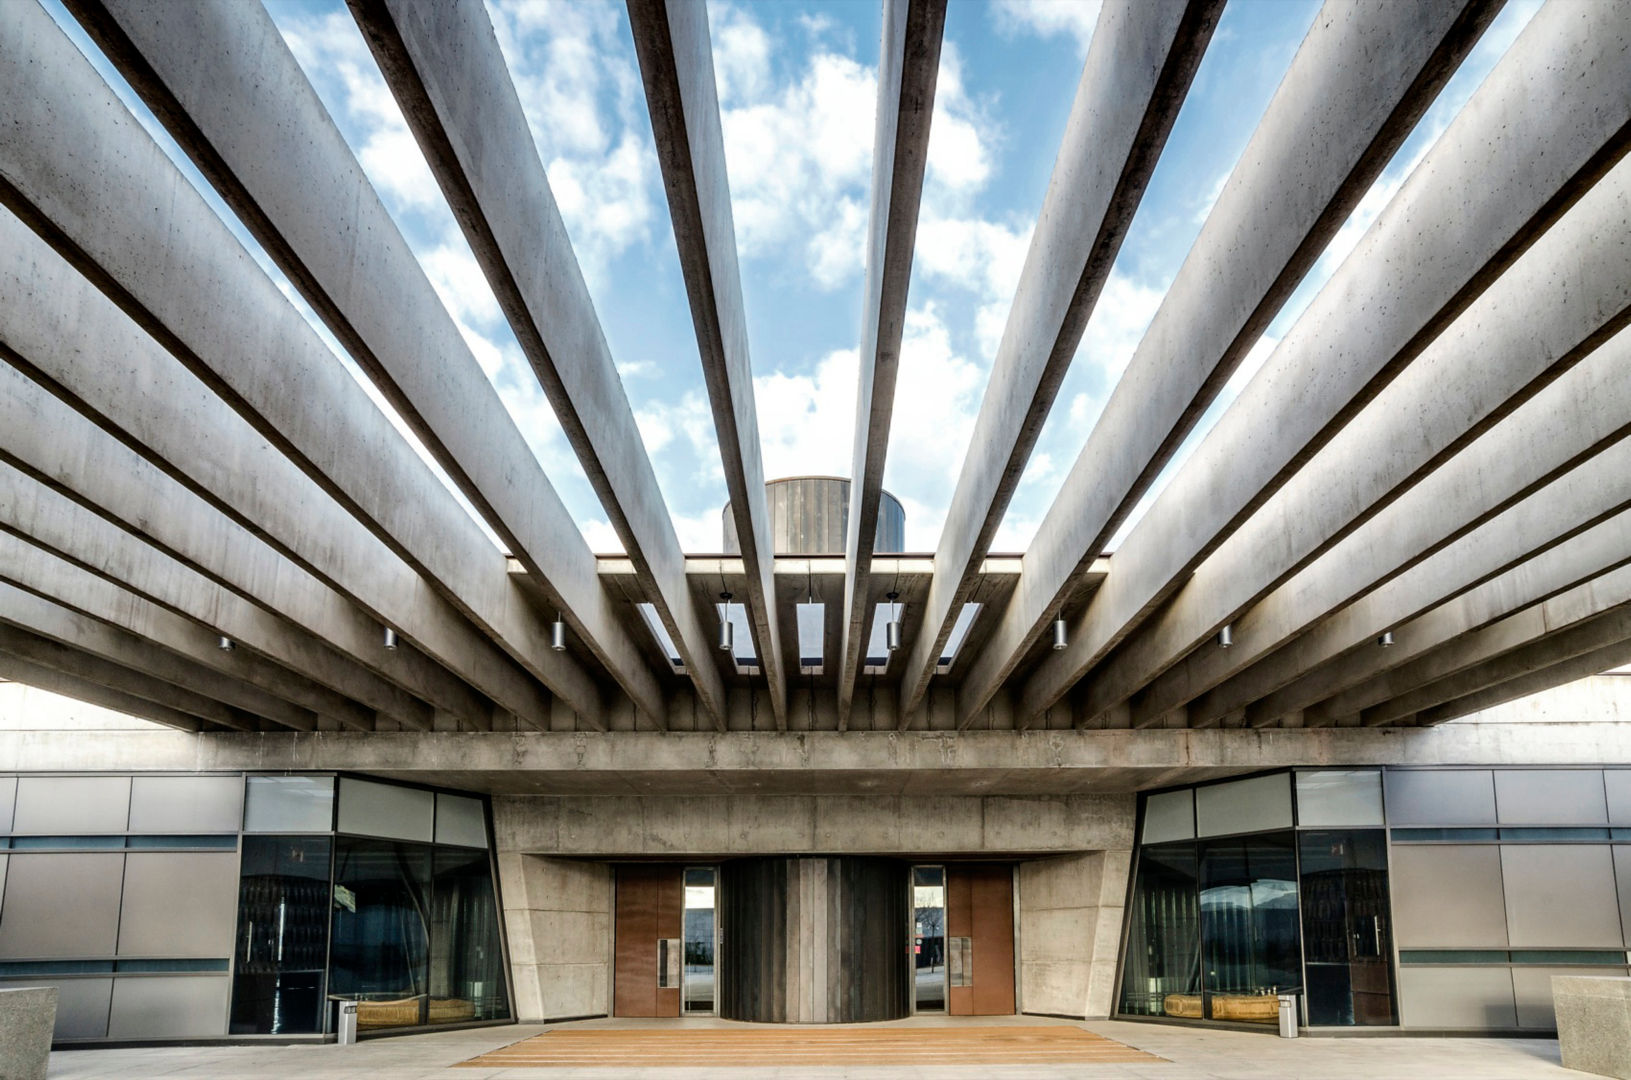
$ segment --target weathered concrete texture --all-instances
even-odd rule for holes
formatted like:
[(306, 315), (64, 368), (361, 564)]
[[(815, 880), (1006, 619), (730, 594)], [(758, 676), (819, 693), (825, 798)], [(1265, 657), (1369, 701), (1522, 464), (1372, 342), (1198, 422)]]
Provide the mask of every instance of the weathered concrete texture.
[(1018, 910), (1020, 1008), (1022, 1012), (1088, 1018), (1106, 1018), (1114, 1007), (1114, 982), (1131, 858), (1130, 849), (1091, 852), (1023, 862), (1019, 864)]
[(770, 796), (744, 794), (719, 796), (499, 796), (493, 806), (496, 843), (500, 851), (601, 857), (712, 856), (758, 854), (1005, 854), (1131, 847), (1135, 801), (1128, 795), (1016, 796), (886, 796), (852, 795)]
[(1631, 81), (1622, 77), (1631, 58), (1631, 9), (1622, 5), (1552, 4), (1533, 19), (1253, 378), (1116, 552), (1116, 567), (1071, 630), (1070, 647), (1043, 660), (1023, 689), (1021, 713), (1034, 716), (1056, 701), (1179, 586), (1187, 575), (1437, 336), (1583, 194), (1611, 169), (1631, 144)]
[(1627, 1080), (1631, 1080), (1631, 979), (1575, 976), (1553, 976), (1552, 989), (1562, 1061), (1565, 1068)]
[(1513, 665), (1516, 673), (1481, 690), (1424, 710), (1416, 715), (1417, 725), (1425, 726), (1441, 724), (1582, 679), (1592, 674), (1623, 667), (1631, 663), (1631, 640), (1623, 640), (1614, 644), (1560, 660), (1548, 656), (1546, 641), (1531, 647), (1534, 651)]
[(90, 679), (12, 657), (8, 654), (0, 654), (0, 678), (27, 684), (31, 687), (105, 709), (121, 713), (184, 732), (197, 732), (203, 726), (196, 717)]
[(607, 1015), (610, 1010), (613, 946), (613, 872), (608, 864), (508, 852), (498, 855), (499, 882), (504, 910), (515, 999), (515, 1013), (517, 1020), (556, 1020)]
[(986, 651), (975, 659), (960, 688), (959, 717), (965, 721), (991, 697), (1064, 602), (1080, 573), (1103, 548), (1301, 280), (1501, 4), (1453, 1), (1402, 6), (1383, 0), (1327, 5), (1316, 19), (1109, 400), (1026, 554), (1024, 574)]
[(0, 1076), (8, 1080), (46, 1080), (57, 1002), (57, 989), (53, 987), (39, 988), (0, 989)]
[(961, 605), (969, 599), (978, 565), (998, 529), (1149, 181), (1223, 7), (1221, 0), (1149, 0), (1145, 2), (1106, 4), (1101, 10), (1055, 164), (936, 551), (934, 577), (923, 622), (902, 674), (903, 719), (920, 705)]
[(628, 0), (627, 7), (667, 195), (682, 272), (685, 281), (745, 573), (746, 607), (777, 726), (785, 729), (787, 718), (787, 677), (772, 577), (773, 545), (764, 482), (750, 355), (706, 6), (682, 0)]

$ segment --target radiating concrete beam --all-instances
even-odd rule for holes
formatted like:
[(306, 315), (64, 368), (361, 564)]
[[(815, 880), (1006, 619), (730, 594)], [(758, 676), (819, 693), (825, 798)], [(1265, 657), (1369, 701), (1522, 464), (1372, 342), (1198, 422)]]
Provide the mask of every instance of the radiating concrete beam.
[(227, 228), (50, 17), (35, 4), (0, 4), (0, 98), (8, 101), (6, 138), (0, 141), (0, 203), (11, 209), (362, 522), (516, 661), (591, 722), (601, 714), (601, 687), (569, 653), (550, 650), (548, 623), (507, 577), (504, 558)]
[(1248, 385), (1116, 552), (1115, 569), (1072, 628), (1070, 648), (1046, 658), (1024, 687), (1019, 711), (1035, 716), (1066, 692), (1182, 583), (1187, 575), (1461, 313), (1620, 158), (1631, 144), (1631, 81), (1622, 76), (1631, 62), (1631, 9), (1623, 5), (1552, 4), (1533, 19)]
[(946, 0), (884, 0), (879, 69), (866, 274), (861, 329), (854, 442), (845, 551), (846, 576), (839, 614), (839, 651), (836, 660), (839, 728), (846, 726), (870, 628), (870, 581), (889, 437), (945, 19)]
[[(1631, 663), (1631, 639), (1610, 645), (1539, 668), (1479, 691), (1423, 711), (1415, 717), (1416, 724), (1422, 728), (1437, 725)], [(1545, 653), (1543, 644), (1535, 649), (1537, 662)]]
[(0, 582), (0, 622), (63, 646), (85, 652), (116, 665), (144, 673), (182, 690), (196, 693), (226, 706), (292, 730), (316, 730), (317, 715), (204, 665), (177, 655), (136, 636), (98, 622), (15, 587)]
[(1161, 304), (1027, 551), (1021, 583), (1004, 609), (990, 643), (971, 667), (958, 690), (960, 720), (971, 718), (1003, 683), (1060, 612), (1083, 572), (1106, 545), (1301, 281), (1501, 6), (1500, 0), (1448, 0), (1401, 6), (1386, 0), (1330, 0), (1315, 20)]
[[(157, 704), (127, 692), (113, 689), (79, 676), (68, 674), (46, 666), (25, 661), (0, 652), (0, 677), (172, 728), (191, 734), (204, 730), (207, 726), (197, 718), (174, 708)], [(76, 731), (71, 737), (83, 743), (83, 736)]]
[(903, 726), (922, 700), (958, 612), (970, 598), (977, 568), (1002, 520), (1123, 241), (1222, 10), (1222, 0), (1111, 0), (1101, 10), (1066, 129), (939, 541), (923, 628), (912, 648), (901, 681)]
[[(663, 698), (656, 681), (603, 591), (583, 575), (594, 560), (581, 533), (264, 7), (254, 3), (223, 4), (169, 0), (71, 0), (70, 8), (254, 235), (508, 547), (532, 572), (588, 649), (624, 691), (660, 725)], [(491, 122), (500, 100), (467, 84), (477, 74), (473, 55), (465, 49), (461, 84)], [(527, 233), (529, 265), (554, 281), (550, 260), (540, 257), (547, 232)], [(484, 146), (521, 149), (537, 163), (523, 120), (516, 138), (487, 138)], [(424, 13), (485, 16), (479, 4), (419, 6)], [(653, 478), (650, 493), (672, 539), (672, 531)], [(592, 369), (581, 351), (573, 357), (583, 371)]]
[(772, 578), (773, 544), (766, 497), (749, 348), (706, 7), (688, 0), (628, 0), (627, 7), (667, 194), (682, 273), (685, 280), (740, 550), (746, 571), (746, 607), (777, 726), (785, 729), (787, 714), (786, 666), (781, 644)]

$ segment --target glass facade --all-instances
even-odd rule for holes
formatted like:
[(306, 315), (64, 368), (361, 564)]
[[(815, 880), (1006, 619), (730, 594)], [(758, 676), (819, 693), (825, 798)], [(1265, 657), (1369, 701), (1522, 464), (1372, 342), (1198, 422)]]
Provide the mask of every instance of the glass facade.
[(946, 922), (945, 871), (943, 867), (913, 867), (913, 891), (914, 1009), (919, 1012), (944, 1012), (947, 1005)]
[(684, 872), (683, 961), (683, 1008), (686, 1013), (713, 1014), (716, 1010), (715, 980), (716, 908), (716, 869), (712, 867), (687, 868)]
[(245, 836), (243, 841), (239, 896), (239, 912), (229, 1031), (233, 1034), (313, 1034), (323, 1032), (327, 954), (330, 864), (333, 844), (328, 836)]

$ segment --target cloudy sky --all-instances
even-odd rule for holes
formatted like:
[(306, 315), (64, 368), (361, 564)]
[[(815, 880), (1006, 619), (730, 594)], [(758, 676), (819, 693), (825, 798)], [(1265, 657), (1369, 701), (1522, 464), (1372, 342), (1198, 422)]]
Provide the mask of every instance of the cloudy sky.
[[(869, 0), (711, 0), (709, 8), (766, 475), (849, 474), (881, 10)], [(1098, 15), (1098, 0), (950, 0), (885, 484), (906, 505), (908, 549), (934, 550)], [(683, 546), (690, 551), (718, 551), (725, 486), (627, 18), (616, 0), (488, 0), (491, 15)], [(1315, 0), (1230, 0), (995, 544), (999, 551), (1025, 548), (1321, 5)], [(269, 10), (595, 550), (620, 547), (342, 0), (269, 0)], [(1395, 158), (1189, 443), (1199, 439), (1523, 28), (1539, 0), (1512, 0)], [(53, 0), (46, 2), (152, 131), (158, 127)], [(278, 276), (239, 227), (242, 241)]]

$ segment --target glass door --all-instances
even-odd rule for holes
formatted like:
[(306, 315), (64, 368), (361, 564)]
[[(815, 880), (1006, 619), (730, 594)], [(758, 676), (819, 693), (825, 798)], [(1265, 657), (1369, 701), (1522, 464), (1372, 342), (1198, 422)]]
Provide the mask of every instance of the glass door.
[(942, 866), (913, 868), (913, 933), (914, 1011), (919, 1012), (945, 1012), (947, 997), (947, 976), (945, 871)]
[(1276, 1023), (1279, 993), (1301, 993), (1297, 874), (1294, 842), (1289, 832), (1203, 842), (1200, 850), (1200, 919), (1204, 977), (1203, 994), (1207, 1019), (1266, 1024)]
[(716, 898), (717, 880), (716, 867), (686, 868), (684, 877), (685, 893), (683, 933), (683, 1011), (687, 1014), (714, 1014), (717, 1010), (717, 996), (715, 991), (716, 919)]
[(1385, 835), (1382, 829), (1305, 831), (1299, 835), (1308, 1018), (1309, 1025), (1392, 1025), (1395, 1021), (1391, 954), (1392, 950)]

